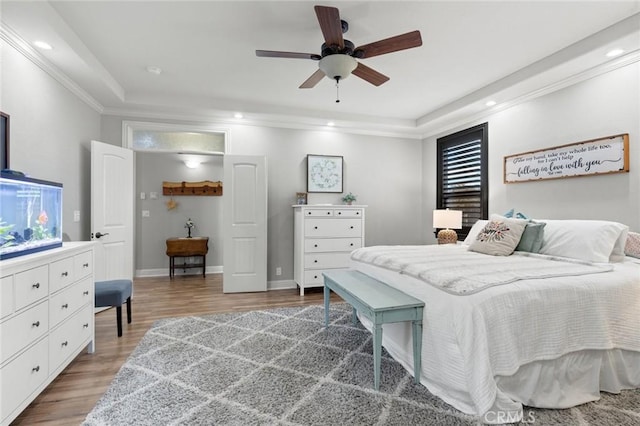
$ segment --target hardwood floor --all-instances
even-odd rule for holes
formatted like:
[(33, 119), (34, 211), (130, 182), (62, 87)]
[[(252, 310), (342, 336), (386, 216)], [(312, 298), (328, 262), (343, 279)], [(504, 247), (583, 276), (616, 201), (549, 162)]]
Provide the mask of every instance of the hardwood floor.
[[(126, 309), (123, 309), (123, 337), (117, 338), (115, 308), (98, 313), (95, 320), (96, 349), (95, 354), (81, 353), (11, 425), (79, 425), (106, 390), (117, 372), (152, 324), (161, 318), (264, 309), (286, 306), (296, 306), (323, 303), (322, 288), (306, 290), (304, 296), (300, 296), (298, 289), (278, 290), (261, 293), (222, 294), (222, 274), (213, 274), (203, 278), (199, 275), (179, 276), (172, 279), (165, 277), (135, 279), (132, 306), (132, 324), (126, 324)], [(342, 300), (332, 293), (332, 301)]]

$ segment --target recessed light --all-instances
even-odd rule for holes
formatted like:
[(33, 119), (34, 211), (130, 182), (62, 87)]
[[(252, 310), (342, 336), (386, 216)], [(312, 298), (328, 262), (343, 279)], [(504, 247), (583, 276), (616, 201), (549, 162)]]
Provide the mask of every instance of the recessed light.
[(619, 48), (615, 48), (617, 49), (613, 49), (607, 52), (606, 55), (608, 57), (613, 57), (621, 55), (623, 52), (624, 54), (624, 50)]
[(493, 100), (490, 100), (485, 103), (485, 105), (488, 107), (494, 106), (498, 103), (497, 102)]
[(34, 45), (39, 48), (45, 50), (51, 50), (53, 49), (51, 45), (43, 41), (38, 40), (38, 41), (33, 42)]
[(335, 123), (331, 121), (329, 121), (328, 123), (327, 121), (327, 126), (333, 127), (334, 125), (335, 127)]
[(156, 75), (160, 75), (162, 73), (162, 69), (158, 67), (154, 66), (148, 66), (146, 69), (148, 72)]
[(237, 119), (242, 119), (244, 117), (242, 113), (235, 113), (234, 116)]

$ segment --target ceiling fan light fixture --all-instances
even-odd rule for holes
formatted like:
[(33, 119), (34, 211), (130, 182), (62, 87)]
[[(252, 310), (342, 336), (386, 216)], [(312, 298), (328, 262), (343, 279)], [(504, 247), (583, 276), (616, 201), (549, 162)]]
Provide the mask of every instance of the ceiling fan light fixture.
[(333, 54), (322, 58), (319, 63), (319, 67), (325, 74), (329, 78), (342, 80), (348, 77), (357, 66), (357, 61), (351, 56), (344, 54)]

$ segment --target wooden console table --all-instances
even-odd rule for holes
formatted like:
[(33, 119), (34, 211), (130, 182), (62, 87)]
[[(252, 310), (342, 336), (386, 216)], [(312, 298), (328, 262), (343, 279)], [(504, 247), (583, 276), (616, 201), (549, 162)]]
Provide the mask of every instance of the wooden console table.
[[(206, 266), (206, 256), (208, 252), (208, 237), (193, 237), (191, 238), (183, 237), (181, 238), (168, 238), (166, 241), (166, 253), (170, 259), (170, 278), (174, 277), (176, 267), (185, 270), (188, 268), (202, 268), (202, 275), (205, 276)], [(201, 257), (203, 261), (196, 263), (186, 263), (186, 258), (182, 264), (175, 265), (175, 257), (180, 257), (184, 258), (189, 257)]]

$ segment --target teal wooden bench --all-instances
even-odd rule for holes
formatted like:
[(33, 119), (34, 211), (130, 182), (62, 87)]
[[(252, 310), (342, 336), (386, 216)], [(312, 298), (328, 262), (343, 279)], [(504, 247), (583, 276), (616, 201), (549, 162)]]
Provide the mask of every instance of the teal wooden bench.
[(324, 272), (324, 293), (325, 329), (329, 327), (329, 314), (330, 294), (332, 290), (353, 307), (353, 323), (357, 321), (356, 315), (358, 311), (373, 322), (374, 388), (379, 390), (382, 334), (382, 324), (408, 321), (412, 322), (413, 353), (414, 363), (414, 379), (416, 384), (420, 382), (422, 336), (422, 326), (424, 302), (371, 277), (354, 270), (336, 270)]

